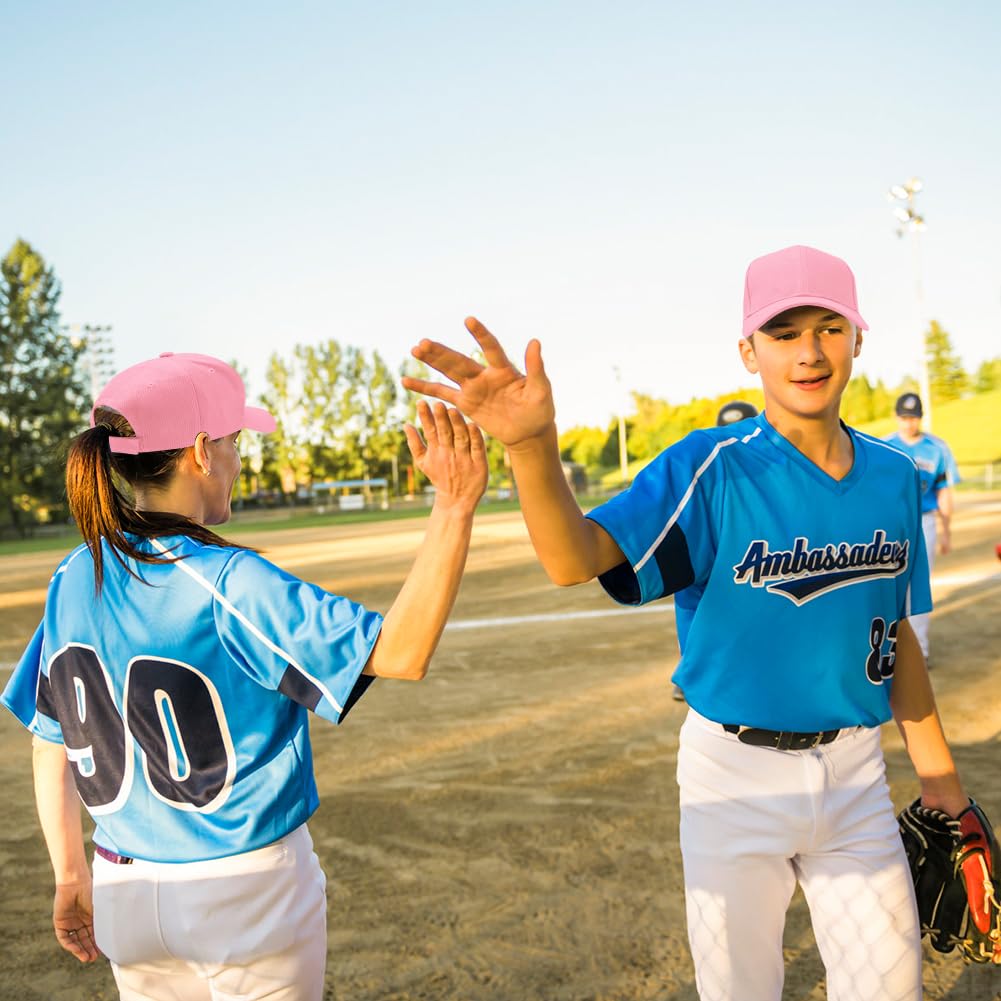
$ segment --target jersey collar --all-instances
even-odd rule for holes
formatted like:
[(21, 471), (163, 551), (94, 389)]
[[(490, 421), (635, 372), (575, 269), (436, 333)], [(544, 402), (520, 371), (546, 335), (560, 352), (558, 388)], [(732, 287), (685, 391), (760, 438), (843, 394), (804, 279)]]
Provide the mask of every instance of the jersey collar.
[(800, 468), (819, 484), (835, 495), (842, 495), (850, 491), (863, 476), (866, 466), (865, 451), (859, 438), (851, 428), (840, 420), (840, 425), (850, 437), (853, 448), (853, 464), (847, 475), (840, 480), (836, 480), (809, 459), (769, 424), (765, 414), (761, 413), (756, 419), (768, 440), (790, 461)]

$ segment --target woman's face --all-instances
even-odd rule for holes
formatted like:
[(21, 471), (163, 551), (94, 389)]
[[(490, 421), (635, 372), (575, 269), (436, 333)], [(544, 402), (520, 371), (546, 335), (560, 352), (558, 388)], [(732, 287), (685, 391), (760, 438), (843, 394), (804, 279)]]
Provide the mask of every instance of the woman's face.
[(221, 524), (229, 520), (231, 513), (231, 500), (234, 483), (242, 467), (242, 463), (238, 448), (239, 431), (213, 441), (205, 441), (205, 448), (210, 464), (211, 475), (204, 477), (203, 488), (204, 509), (205, 513), (204, 524), (208, 525)]

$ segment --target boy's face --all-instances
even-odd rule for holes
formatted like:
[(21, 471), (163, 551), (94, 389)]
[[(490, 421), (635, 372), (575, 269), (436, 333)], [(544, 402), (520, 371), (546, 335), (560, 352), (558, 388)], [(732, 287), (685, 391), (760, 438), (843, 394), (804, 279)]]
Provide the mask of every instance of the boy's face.
[(847, 319), (825, 307), (803, 306), (785, 311), (765, 324), (749, 338), (740, 339), (740, 353), (747, 371), (761, 376), (767, 409), (776, 417), (779, 410), (792, 417), (811, 418), (838, 413), (841, 396), (851, 375), (853, 359), (861, 352), (862, 334)]

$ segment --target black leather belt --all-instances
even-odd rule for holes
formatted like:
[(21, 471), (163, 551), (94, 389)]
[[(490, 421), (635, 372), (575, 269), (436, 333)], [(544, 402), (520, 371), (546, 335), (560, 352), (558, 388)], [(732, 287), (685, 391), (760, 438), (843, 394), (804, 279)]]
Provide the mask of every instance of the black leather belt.
[(811, 748), (834, 741), (842, 731), (838, 729), (816, 732), (775, 731), (764, 729), (724, 724), (723, 729), (727, 732), (735, 734), (739, 741), (750, 745), (768, 747), (783, 750), (801, 750)]

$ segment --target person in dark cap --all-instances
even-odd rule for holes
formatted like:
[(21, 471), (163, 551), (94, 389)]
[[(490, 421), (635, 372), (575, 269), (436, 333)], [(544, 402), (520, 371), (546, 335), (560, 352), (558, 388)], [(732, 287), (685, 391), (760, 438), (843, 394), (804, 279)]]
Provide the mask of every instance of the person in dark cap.
[[(936, 551), (945, 556), (951, 549), (950, 525), (953, 508), (952, 486), (960, 480), (955, 461), (945, 441), (921, 429), (923, 410), (921, 397), (913, 392), (906, 392), (897, 397), (895, 412), (898, 419), (898, 431), (888, 436), (885, 440), (909, 456), (919, 469), (921, 487), (922, 521), (930, 574), (932, 569)], [(909, 618), (929, 667), (929, 614), (921, 614)]]
[(717, 414), (716, 427), (727, 426), (741, 420), (756, 417), (758, 413), (757, 408), (748, 402), (738, 400), (734, 400), (723, 405)]

